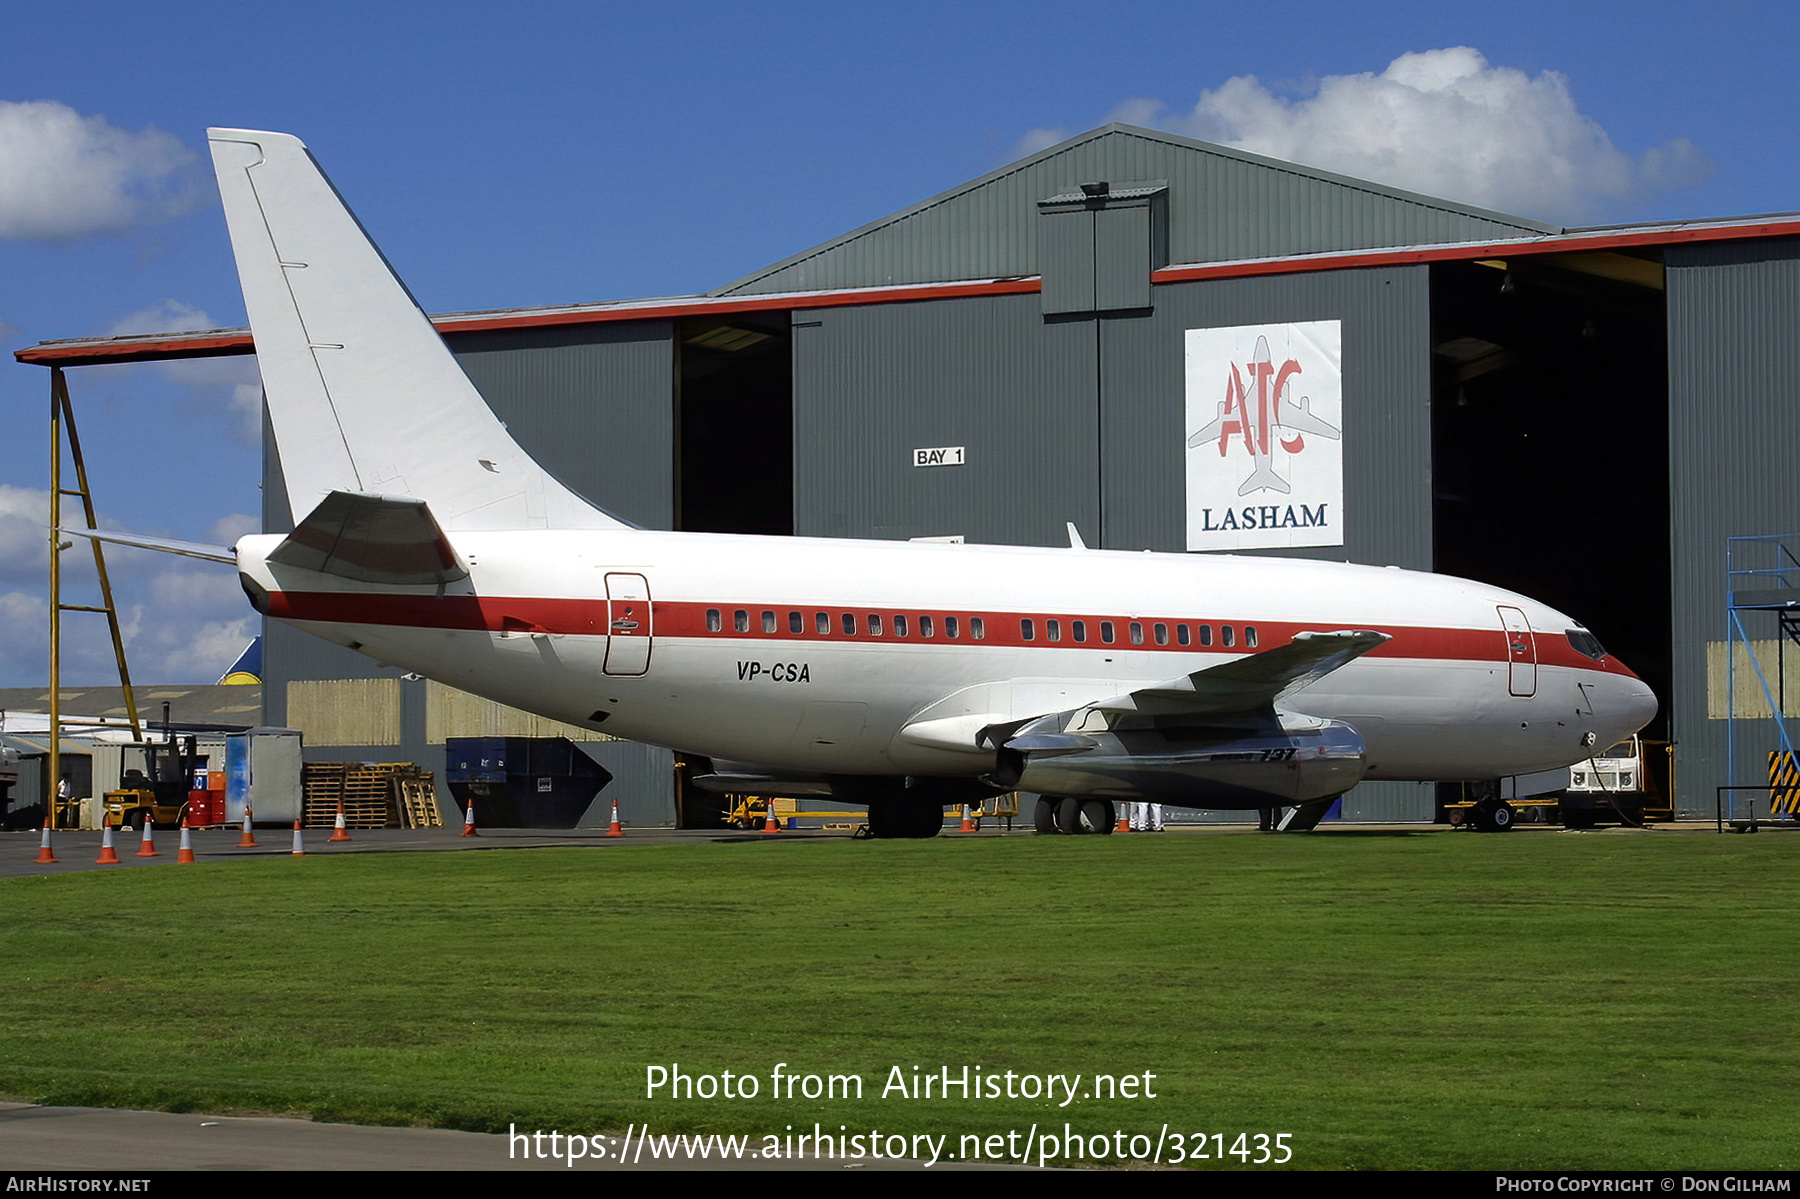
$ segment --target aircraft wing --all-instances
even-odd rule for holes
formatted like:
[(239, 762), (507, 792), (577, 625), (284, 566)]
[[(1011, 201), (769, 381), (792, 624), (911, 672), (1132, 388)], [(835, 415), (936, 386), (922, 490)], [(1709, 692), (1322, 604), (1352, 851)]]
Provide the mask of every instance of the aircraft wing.
[[(1280, 723), (1275, 708), (1281, 699), (1309, 685), (1390, 639), (1388, 634), (1364, 630), (1301, 633), (1285, 644), (1181, 677), (1054, 712), (1006, 716), (970, 703), (955, 711), (928, 708), (899, 734), (911, 743), (945, 749), (1004, 748), (1038, 756), (1082, 753), (1097, 746), (1087, 716), (1133, 716), (1187, 719), (1188, 723), (1220, 729), (1257, 729)], [(1085, 684), (1071, 680), (1068, 690), (1078, 696)]]
[(1314, 822), (1329, 801), (1355, 785), (1366, 769), (1366, 745), (1357, 731), (1346, 723), (1283, 711), (1279, 702), (1389, 640), (1388, 634), (1365, 630), (1298, 633), (1289, 643), (1165, 682), (1021, 722), (989, 725), (976, 740), (999, 751), (993, 783), (1055, 796), (1086, 795), (1150, 800), (1194, 807), (1268, 807), (1304, 804)]
[(1220, 437), (1225, 421), (1225, 405), (1222, 401), (1218, 406), (1218, 414), (1213, 421), (1203, 426), (1189, 437), (1186, 442), (1187, 448), (1194, 448), (1211, 441), (1215, 441)]
[(416, 499), (333, 490), (269, 555), (270, 562), (364, 582), (396, 584), (443, 584), (463, 579), (469, 574), (426, 504)]
[(1363, 629), (1332, 632), (1301, 632), (1287, 644), (1091, 705), (1091, 709), (1104, 712), (1132, 712), (1154, 716), (1220, 716), (1238, 712), (1258, 711), (1307, 686), (1390, 639), (1387, 634)]
[(1282, 403), (1276, 423), (1284, 428), (1297, 433), (1308, 433), (1334, 440), (1339, 439), (1341, 435), (1339, 430), (1311, 412), (1309, 397), (1302, 397), (1294, 404)]

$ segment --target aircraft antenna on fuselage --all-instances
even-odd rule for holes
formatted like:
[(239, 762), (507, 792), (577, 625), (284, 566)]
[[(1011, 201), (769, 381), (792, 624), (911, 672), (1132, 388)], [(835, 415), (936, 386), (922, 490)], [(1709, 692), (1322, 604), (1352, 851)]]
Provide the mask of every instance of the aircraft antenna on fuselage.
[(585, 529), (630, 527), (582, 499), (545, 471), (518, 446), (466, 376), (428, 318), (389, 266), (298, 138), (277, 133), (212, 128), (208, 134), (293, 517), (299, 523), (332, 491), (397, 495), (424, 500), (445, 531), (547, 528)]

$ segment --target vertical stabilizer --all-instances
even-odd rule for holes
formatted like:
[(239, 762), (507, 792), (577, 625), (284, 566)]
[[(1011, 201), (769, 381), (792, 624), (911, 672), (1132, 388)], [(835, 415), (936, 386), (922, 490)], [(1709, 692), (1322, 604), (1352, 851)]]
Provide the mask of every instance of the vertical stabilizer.
[(423, 499), (445, 530), (624, 527), (549, 476), (516, 444), (461, 369), (424, 313), (356, 221), (301, 141), (283, 133), (212, 129), (208, 135), (293, 516), (299, 522), (333, 491), (379, 493)]

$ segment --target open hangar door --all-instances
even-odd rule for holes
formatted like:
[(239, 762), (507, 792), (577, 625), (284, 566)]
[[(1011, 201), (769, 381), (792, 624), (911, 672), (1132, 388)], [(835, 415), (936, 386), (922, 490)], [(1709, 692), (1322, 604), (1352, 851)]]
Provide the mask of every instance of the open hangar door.
[(1494, 584), (1533, 596), (1578, 619), (1654, 689), (1662, 704), (1645, 736), (1666, 738), (1671, 678), (1670, 496), (1667, 319), (1660, 251), (1601, 251), (1434, 264), (1431, 270), (1434, 566), (1437, 571)]
[(793, 381), (790, 314), (784, 310), (686, 319), (677, 323), (676, 528), (683, 531), (788, 535), (793, 534)]

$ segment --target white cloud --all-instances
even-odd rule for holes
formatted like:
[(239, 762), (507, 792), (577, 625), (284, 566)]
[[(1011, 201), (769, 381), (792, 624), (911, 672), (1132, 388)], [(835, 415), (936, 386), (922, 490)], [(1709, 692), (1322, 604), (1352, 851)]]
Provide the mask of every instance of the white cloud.
[(1158, 99), (1131, 99), (1118, 106), (1110, 119), (1159, 127), (1224, 145), (1478, 206), (1566, 223), (1619, 215), (1652, 194), (1696, 184), (1710, 172), (1713, 164), (1686, 139), (1675, 139), (1634, 158), (1615, 148), (1603, 127), (1578, 110), (1565, 76), (1549, 70), (1533, 77), (1517, 69), (1493, 66), (1472, 47), (1456, 47), (1401, 55), (1382, 72), (1324, 77), (1310, 97), (1282, 97), (1253, 76), (1239, 76), (1203, 93), (1191, 111), (1175, 112)]
[(71, 240), (98, 234), (119, 234), (135, 225), (169, 219), (211, 202), (198, 156), (175, 136), (150, 126), (135, 133), (114, 127), (103, 116), (83, 116), (66, 105), (52, 101), (0, 102), (0, 239)]
[(135, 605), (125, 624), (127, 652), (134, 676), (153, 681), (212, 681), (219, 677), (261, 628), (238, 584), (234, 570), (223, 566), (209, 568), (199, 567), (163, 570), (151, 580), (141, 604)]
[(0, 580), (20, 582), (27, 581), (42, 584), (47, 579), (49, 492), (44, 489), (34, 489), (0, 484)]
[[(262, 433), (262, 389), (256, 359), (249, 354), (223, 357), (170, 359), (157, 362), (156, 369), (169, 380), (189, 388), (209, 407), (222, 404), (232, 438), (243, 445), (260, 446)], [(203, 331), (221, 327), (204, 311), (178, 300), (166, 299), (116, 320), (104, 333), (105, 337), (157, 333)], [(131, 370), (132, 366), (91, 370)]]
[(212, 544), (223, 546), (232, 546), (244, 536), (262, 532), (262, 517), (249, 514), (233, 513), (219, 519), (211, 528), (208, 536)]

